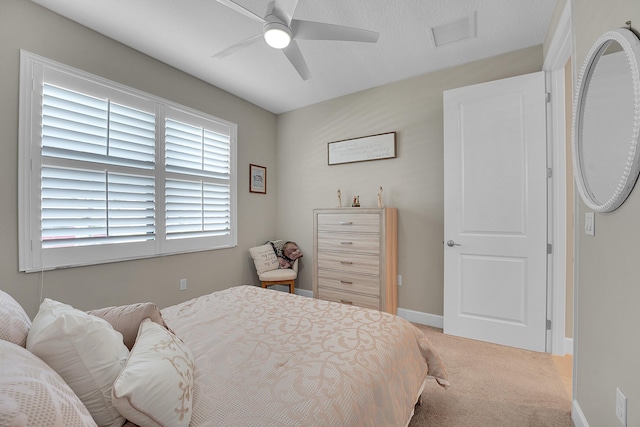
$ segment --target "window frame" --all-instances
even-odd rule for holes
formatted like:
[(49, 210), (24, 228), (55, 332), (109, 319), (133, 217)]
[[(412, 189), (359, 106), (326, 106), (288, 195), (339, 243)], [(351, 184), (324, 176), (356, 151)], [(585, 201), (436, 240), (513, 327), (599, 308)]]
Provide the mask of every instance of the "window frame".
[[(20, 50), (20, 89), (18, 157), (18, 222), (19, 244), (19, 271), (31, 272), (61, 268), (108, 263), (184, 253), (237, 247), (237, 124), (77, 69), (25, 51)], [(151, 175), (155, 177), (155, 238), (149, 241), (49, 248), (42, 248), (41, 215), (41, 169), (43, 162), (41, 151), (42, 135), (42, 86), (44, 82), (62, 85), (66, 88), (95, 96), (99, 94), (113, 101), (133, 107), (152, 108), (156, 118), (155, 131), (156, 140), (154, 169)], [(165, 178), (175, 173), (167, 173), (165, 157), (165, 121), (168, 117), (175, 120), (192, 119), (187, 123), (198, 126), (209, 123), (229, 130), (229, 209), (230, 233), (226, 235), (167, 239), (165, 216)], [(189, 177), (195, 180), (200, 179), (197, 174)]]

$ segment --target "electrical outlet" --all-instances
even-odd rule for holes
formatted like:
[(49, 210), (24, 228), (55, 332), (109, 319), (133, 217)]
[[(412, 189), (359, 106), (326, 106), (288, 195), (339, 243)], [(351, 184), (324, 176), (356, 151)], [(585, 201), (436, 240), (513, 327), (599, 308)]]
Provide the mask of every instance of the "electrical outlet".
[(180, 291), (183, 291), (187, 289), (187, 280), (186, 278), (184, 279), (180, 279), (180, 283), (179, 287)]
[(619, 420), (624, 427), (628, 426), (627, 425), (627, 399), (625, 395), (621, 391), (619, 388), (616, 388), (616, 415)]
[(397, 279), (398, 286), (402, 286), (402, 277), (403, 276), (399, 275), (398, 274)]

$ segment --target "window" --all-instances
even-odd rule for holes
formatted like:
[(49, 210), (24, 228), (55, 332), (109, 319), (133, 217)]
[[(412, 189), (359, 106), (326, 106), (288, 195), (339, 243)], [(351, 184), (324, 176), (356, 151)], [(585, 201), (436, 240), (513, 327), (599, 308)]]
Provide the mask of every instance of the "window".
[(100, 263), (236, 246), (236, 125), (22, 51), (21, 56), (21, 89), (19, 160), (19, 205), (20, 271), (30, 271)]

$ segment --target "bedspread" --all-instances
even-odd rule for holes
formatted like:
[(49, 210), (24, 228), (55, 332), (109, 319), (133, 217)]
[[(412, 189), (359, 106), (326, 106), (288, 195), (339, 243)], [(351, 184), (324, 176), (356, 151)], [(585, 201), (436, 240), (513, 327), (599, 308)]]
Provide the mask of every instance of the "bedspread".
[(195, 361), (192, 426), (405, 426), (412, 415), (415, 402), (428, 375), (436, 378), (441, 385), (446, 385), (446, 371), (436, 352), (421, 332), (407, 321), (391, 314), (250, 286), (243, 285), (205, 295), (162, 310), (165, 323), (191, 348)]

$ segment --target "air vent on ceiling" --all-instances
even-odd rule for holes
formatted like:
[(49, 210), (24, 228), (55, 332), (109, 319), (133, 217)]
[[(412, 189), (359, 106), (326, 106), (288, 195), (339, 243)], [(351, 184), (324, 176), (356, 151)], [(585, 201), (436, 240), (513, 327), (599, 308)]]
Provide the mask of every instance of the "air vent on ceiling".
[(468, 16), (446, 24), (431, 28), (432, 37), (435, 47), (438, 47), (463, 40), (475, 38), (477, 34), (476, 26), (477, 16), (477, 12), (475, 11)]

